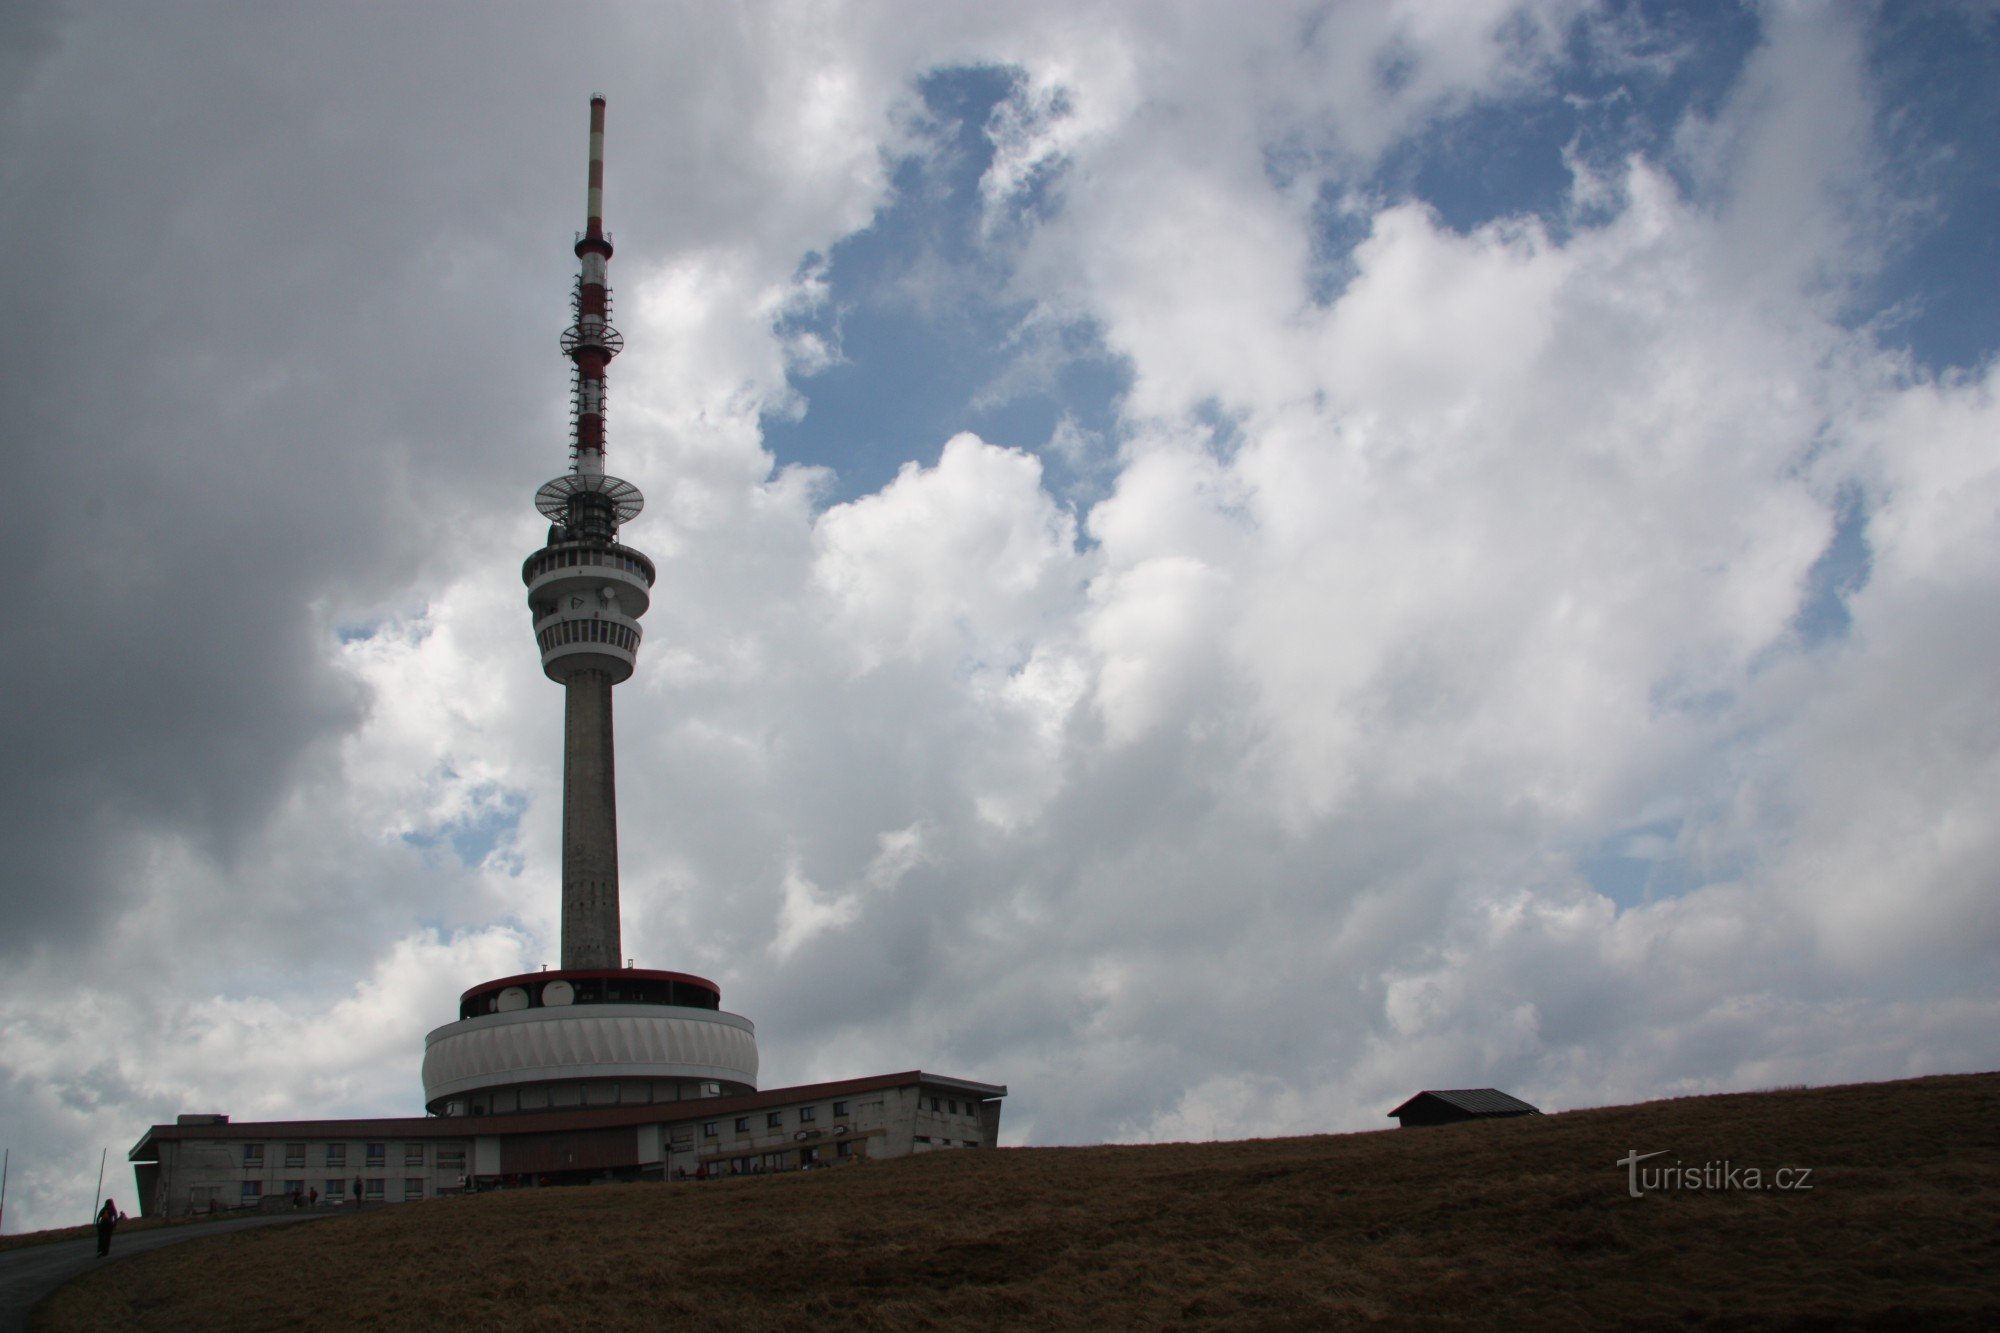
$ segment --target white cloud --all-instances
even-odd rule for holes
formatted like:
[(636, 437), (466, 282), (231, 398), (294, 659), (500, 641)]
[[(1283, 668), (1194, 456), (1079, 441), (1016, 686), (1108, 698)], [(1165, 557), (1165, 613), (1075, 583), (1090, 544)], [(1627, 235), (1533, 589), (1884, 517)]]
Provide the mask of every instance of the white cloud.
[(1042, 492), (1040, 460), (1019, 451), (995, 448), (967, 433), (947, 441), (934, 469), (908, 464), (882, 492), (830, 509), (817, 521), (814, 577), (841, 621), (840, 636), (856, 653), (864, 670), (891, 656), (946, 652), (980, 664), (1006, 664), (1022, 656), (1021, 645), (1072, 592), (1077, 576), (1073, 566), (1074, 523)]

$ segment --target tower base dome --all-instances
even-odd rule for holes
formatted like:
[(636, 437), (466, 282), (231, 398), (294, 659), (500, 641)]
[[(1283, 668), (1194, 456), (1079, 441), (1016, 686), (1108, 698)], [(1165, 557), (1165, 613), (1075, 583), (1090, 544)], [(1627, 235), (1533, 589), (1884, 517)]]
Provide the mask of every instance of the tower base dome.
[(719, 1009), (714, 984), (681, 974), (625, 969), (536, 973), (483, 984), (462, 996), (460, 1019), (429, 1033), (422, 1072), (427, 1110), (436, 1115), (481, 1114), (670, 1101), (756, 1091), (758, 1064), (754, 1023)]

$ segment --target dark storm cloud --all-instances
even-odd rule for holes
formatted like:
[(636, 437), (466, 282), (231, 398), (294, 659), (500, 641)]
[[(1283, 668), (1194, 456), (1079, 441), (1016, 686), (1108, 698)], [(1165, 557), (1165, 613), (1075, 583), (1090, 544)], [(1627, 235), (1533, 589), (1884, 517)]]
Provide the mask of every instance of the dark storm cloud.
[(490, 239), (468, 256), (450, 250), (471, 207), (489, 238), (544, 197), (495, 172), (511, 159), (483, 159), (488, 174), (470, 180), (441, 146), (465, 126), (388, 14), (328, 11), (325, 24), (285, 25), (254, 5), (220, 22), (162, 8), (80, 16), (12, 10), (0, 233), (8, 370), (0, 396), (14, 509), (0, 539), (17, 607), (0, 673), (0, 781), (8, 952), (76, 943), (118, 906), (131, 836), (171, 829), (225, 865), (321, 742), (353, 726), (366, 699), (328, 661), (328, 622), (392, 601), (445, 573), (435, 527), (489, 494), (550, 404), (504, 368), (530, 350), (511, 315), (521, 277), (490, 284)]

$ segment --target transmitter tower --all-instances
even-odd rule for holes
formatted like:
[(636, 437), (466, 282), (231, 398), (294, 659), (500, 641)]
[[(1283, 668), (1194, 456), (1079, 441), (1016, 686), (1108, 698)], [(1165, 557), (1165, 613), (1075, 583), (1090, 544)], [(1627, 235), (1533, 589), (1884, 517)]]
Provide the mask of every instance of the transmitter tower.
[(563, 968), (617, 968), (621, 960), (612, 689), (632, 675), (655, 572), (646, 556), (618, 541), (619, 527), (639, 514), (644, 502), (638, 487), (605, 473), (605, 386), (608, 363), (622, 348), (622, 338), (610, 323), (611, 302), (606, 270), (614, 248), (602, 225), (604, 99), (592, 99), (586, 231), (574, 243), (580, 266), (573, 302), (573, 320), (560, 342), (573, 367), (570, 470), (540, 487), (535, 506), (551, 523), (546, 545), (527, 559), (522, 570), (545, 674), (565, 687), (565, 721), (561, 955)]
[(424, 1073), (427, 1108), (434, 1114), (481, 1114), (665, 1101), (754, 1091), (758, 1066), (753, 1024), (721, 1009), (719, 987), (698, 976), (622, 966), (612, 690), (633, 674), (656, 569), (643, 553), (619, 541), (620, 527), (642, 512), (640, 489), (605, 472), (605, 388), (607, 367), (624, 343), (612, 324), (608, 264), (614, 248), (602, 221), (605, 99), (591, 99), (586, 227), (573, 243), (579, 266), (570, 323), (559, 342), (572, 367), (572, 426), (568, 470), (538, 488), (534, 506), (550, 523), (545, 544), (526, 559), (521, 571), (544, 673), (565, 688), (560, 969), (482, 982), (461, 995), (461, 1017), (427, 1037)]

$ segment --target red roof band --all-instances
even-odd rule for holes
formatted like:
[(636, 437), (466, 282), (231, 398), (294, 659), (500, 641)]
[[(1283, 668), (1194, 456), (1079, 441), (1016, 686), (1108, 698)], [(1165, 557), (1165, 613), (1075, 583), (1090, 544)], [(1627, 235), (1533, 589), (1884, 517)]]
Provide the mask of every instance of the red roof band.
[(720, 999), (720, 989), (717, 983), (695, 975), (671, 971), (629, 968), (608, 969), (553, 969), (495, 979), (477, 984), (461, 994), (461, 1005), (477, 996), (510, 986), (524, 986), (556, 980), (587, 980), (620, 979), (676, 982), (706, 989)]

